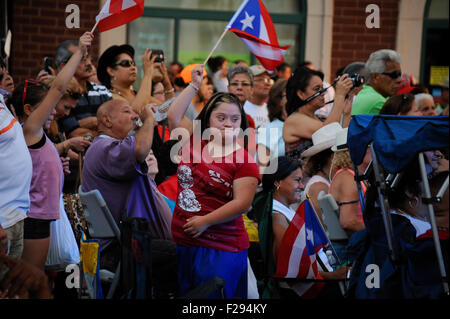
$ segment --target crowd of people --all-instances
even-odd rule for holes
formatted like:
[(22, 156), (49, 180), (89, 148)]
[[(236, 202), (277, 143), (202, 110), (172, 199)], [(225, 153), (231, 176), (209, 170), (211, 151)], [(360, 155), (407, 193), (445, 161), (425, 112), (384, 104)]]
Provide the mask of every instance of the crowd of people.
[[(301, 202), (308, 198), (322, 226), (327, 229), (318, 198), (323, 193), (332, 195), (339, 208), (339, 227), (344, 235), (317, 252), (319, 270), (316, 281), (324, 283), (313, 298), (358, 298), (358, 288), (345, 293), (337, 283), (362, 276), (357, 257), (368, 249), (354, 243), (365, 233), (370, 217), (378, 215), (376, 184), (366, 179), (358, 180), (354, 176), (364, 176), (373, 157), (368, 148), (362, 163), (353, 164), (347, 143), (348, 127), (353, 115), (448, 116), (448, 77), (441, 87), (439, 105), (426, 87), (416, 82), (401, 69), (401, 57), (393, 50), (379, 50), (372, 53), (366, 62), (356, 61), (340, 68), (331, 84), (326, 82), (324, 73), (307, 61), (294, 66), (283, 63), (272, 73), (260, 65), (249, 65), (244, 61), (229, 62), (224, 56), (214, 56), (204, 65), (161, 61), (147, 48), (142, 56), (142, 71), (137, 68), (134, 48), (127, 44), (111, 46), (94, 62), (89, 52), (94, 35), (87, 31), (77, 40), (65, 40), (55, 50), (55, 67), (21, 83), (15, 83), (2, 61), (0, 73), (0, 298), (54, 298), (71, 296), (60, 292), (52, 278), (68, 274), (54, 274), (45, 267), (51, 239), (50, 226), (65, 213), (69, 215), (67, 203), (62, 201), (66, 195), (98, 189), (118, 226), (125, 217), (146, 219), (152, 242), (151, 250), (155, 295), (161, 298), (181, 298), (218, 276), (225, 280), (222, 292), (219, 288), (204, 298), (306, 298), (310, 284), (300, 280), (271, 278), (275, 271), (283, 238)], [(425, 212), (418, 165), (415, 159), (407, 168), (405, 176), (386, 197), (397, 223), (408, 224), (413, 244), (421, 239), (432, 227)], [(427, 152), (433, 196), (437, 194), (448, 172), (448, 147)], [(100, 240), (100, 268), (114, 272), (123, 255), (118, 239)], [(448, 189), (442, 201), (433, 203), (440, 237), (444, 247), (448, 247)], [(441, 287), (440, 278), (424, 275), (426, 284)], [(427, 256), (429, 264), (437, 263), (431, 244)], [(448, 250), (443, 259), (448, 271)], [(74, 227), (74, 236), (79, 242), (80, 236)], [(120, 285), (114, 297), (121, 297)], [(266, 219), (261, 219), (263, 210), (267, 210)], [(139, 87), (134, 86), (141, 72)], [(340, 262), (331, 261), (333, 253)], [(413, 255), (408, 261), (419, 262)]]

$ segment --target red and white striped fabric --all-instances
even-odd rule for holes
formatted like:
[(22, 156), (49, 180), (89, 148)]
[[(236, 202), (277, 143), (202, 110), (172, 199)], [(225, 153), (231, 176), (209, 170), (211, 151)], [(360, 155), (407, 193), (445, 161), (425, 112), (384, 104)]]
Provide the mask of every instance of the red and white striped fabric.
[(99, 14), (96, 17), (96, 21), (99, 21), (97, 28), (99, 32), (103, 32), (117, 27), (130, 22), (134, 20), (143, 15), (145, 0), (107, 0)]
[(285, 60), (282, 53), (291, 46), (280, 46), (277, 37), (274, 25), (268, 12), (261, 0), (245, 0), (233, 16), (227, 26), (228, 29), (236, 34), (267, 70), (272, 71)]
[[(298, 208), (286, 231), (282, 240), (278, 254), (277, 267), (276, 271), (273, 277), (280, 278), (314, 279), (318, 280), (323, 279), (319, 274), (318, 263), (316, 259), (316, 255), (321, 248), (325, 246), (328, 242), (327, 238), (321, 226), (309, 201), (305, 200)], [(314, 298), (320, 291), (325, 283), (322, 282), (298, 282), (294, 283), (286, 283), (303, 298)]]

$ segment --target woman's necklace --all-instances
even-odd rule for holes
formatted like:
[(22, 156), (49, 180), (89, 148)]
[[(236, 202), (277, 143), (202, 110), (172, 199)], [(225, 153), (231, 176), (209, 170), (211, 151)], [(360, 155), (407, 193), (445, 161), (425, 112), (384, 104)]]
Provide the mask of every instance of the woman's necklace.
[[(124, 97), (122, 93), (122, 92), (117, 89), (113, 87), (111, 87), (110, 92), (113, 93), (117, 94), (122, 97)], [(132, 90), (131, 90), (132, 92), (134, 91)]]

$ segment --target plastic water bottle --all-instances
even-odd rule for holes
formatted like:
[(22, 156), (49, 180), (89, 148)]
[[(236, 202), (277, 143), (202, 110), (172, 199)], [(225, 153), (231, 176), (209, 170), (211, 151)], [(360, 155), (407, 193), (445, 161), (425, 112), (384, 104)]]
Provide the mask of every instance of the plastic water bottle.
[(328, 261), (330, 265), (333, 269), (334, 271), (336, 268), (336, 259), (331, 250), (327, 250), (326, 253), (328, 260)]

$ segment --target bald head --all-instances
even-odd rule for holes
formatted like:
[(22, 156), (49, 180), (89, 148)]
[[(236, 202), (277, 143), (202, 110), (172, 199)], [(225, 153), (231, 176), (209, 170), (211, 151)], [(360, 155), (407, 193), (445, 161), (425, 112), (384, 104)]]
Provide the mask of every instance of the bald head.
[(101, 133), (103, 133), (119, 139), (123, 139), (127, 136), (129, 131), (133, 129), (135, 122), (138, 118), (138, 116), (133, 110), (127, 101), (119, 99), (112, 99), (102, 104), (97, 110), (98, 130)]

